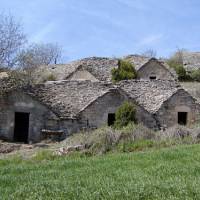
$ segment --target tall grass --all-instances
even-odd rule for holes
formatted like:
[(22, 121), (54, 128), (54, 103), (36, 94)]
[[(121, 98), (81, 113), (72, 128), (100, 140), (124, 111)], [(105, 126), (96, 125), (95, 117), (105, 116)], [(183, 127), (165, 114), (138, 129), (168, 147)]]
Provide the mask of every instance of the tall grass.
[(171, 146), (185, 144), (192, 144), (199, 143), (200, 137), (200, 129), (198, 128), (194, 129), (190, 129), (182, 126), (175, 126), (164, 131), (154, 131), (147, 128), (141, 125), (136, 125), (133, 123), (131, 123), (119, 130), (114, 129), (110, 127), (104, 127), (91, 132), (86, 132), (74, 135), (65, 140), (62, 144), (66, 146), (83, 145), (85, 148), (83, 152), (90, 155), (103, 154), (110, 152), (127, 152), (147, 150), (147, 149), (154, 148), (170, 147)]

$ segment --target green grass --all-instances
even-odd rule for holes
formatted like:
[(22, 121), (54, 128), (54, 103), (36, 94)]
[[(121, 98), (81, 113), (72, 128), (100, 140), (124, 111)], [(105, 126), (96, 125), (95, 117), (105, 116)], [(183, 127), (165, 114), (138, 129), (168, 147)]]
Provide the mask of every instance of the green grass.
[(150, 151), (140, 152), (125, 154), (109, 154), (102, 156), (87, 157), (81, 156), (58, 157), (52, 156), (46, 152), (40, 152), (33, 158), (29, 160), (22, 160), (18, 155), (13, 158), (0, 160), (0, 199), (6, 200), (19, 199), (65, 199), (92, 200), (109, 199), (107, 200), (128, 199), (150, 199), (154, 200), (159, 199), (200, 199), (200, 145), (188, 145), (158, 150), (153, 149)]

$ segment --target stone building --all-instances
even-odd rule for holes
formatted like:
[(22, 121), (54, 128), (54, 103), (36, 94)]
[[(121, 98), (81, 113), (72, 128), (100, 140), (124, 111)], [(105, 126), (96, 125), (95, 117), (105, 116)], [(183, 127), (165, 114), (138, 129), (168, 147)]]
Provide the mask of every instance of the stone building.
[(37, 87), (23, 89), (4, 91), (0, 97), (0, 137), (8, 140), (26, 142), (30, 141), (35, 142), (42, 140), (42, 130), (49, 130), (53, 131), (62, 130), (65, 136), (87, 128), (96, 128), (108, 123), (112, 124), (114, 119), (113, 115), (117, 109), (127, 97), (123, 94), (114, 86), (105, 83), (86, 81), (62, 81), (58, 82), (52, 82), (45, 84), (35, 86)]
[(0, 138), (16, 141), (27, 142), (36, 142), (42, 140), (44, 131), (51, 131), (55, 132), (62, 131), (64, 137), (81, 130), (98, 128), (104, 125), (113, 125), (115, 118), (115, 113), (118, 107), (125, 101), (131, 101), (135, 103), (136, 107), (136, 115), (137, 121), (152, 129), (158, 129), (172, 126), (178, 123), (185, 125), (189, 125), (199, 120), (199, 104), (196, 103), (196, 100), (180, 87), (176, 82), (160, 80), (150, 81), (142, 80), (123, 81), (117, 85), (113, 85), (105, 82), (79, 81), (61, 81), (49, 82), (45, 84), (36, 85), (35, 87), (19, 89), (15, 88), (6, 88), (9, 84), (1, 84), (0, 106)]
[[(62, 65), (42, 66), (37, 70), (36, 76), (38, 81), (38, 77), (46, 76), (53, 74), (56, 80), (81, 80), (102, 81), (111, 82), (112, 80), (111, 70), (114, 68), (118, 68), (118, 59), (116, 58), (90, 57), (92, 58), (88, 58), (82, 59), (77, 61)], [(139, 79), (154, 80), (154, 79), (169, 80), (176, 80), (177, 78), (176, 72), (171, 68), (163, 61), (154, 58), (150, 58), (142, 56), (136, 55), (132, 55), (122, 58), (130, 62), (135, 66)]]
[[(139, 105), (152, 115), (156, 119), (157, 128), (165, 128), (173, 126), (177, 124), (186, 125), (190, 126), (196, 122), (200, 122), (200, 114), (199, 116), (200, 108), (200, 103), (199, 105), (196, 99), (195, 99), (187, 92), (176, 82), (172, 81), (157, 80), (155, 81), (124, 81), (120, 83), (120, 88), (126, 92), (129, 96), (132, 99)], [(146, 126), (147, 124), (144, 118), (144, 123)]]
[(133, 64), (135, 66), (137, 73), (139, 79), (150, 80), (177, 80), (178, 78), (176, 73), (174, 69), (170, 68), (168, 64), (165, 62), (161, 60), (159, 60), (155, 58), (150, 58), (138, 55), (130, 55), (126, 57), (123, 58)]
[(48, 75), (52, 75), (53, 74), (55, 76), (56, 80), (82, 80), (101, 81), (105, 81), (110, 82), (111, 80), (111, 70), (118, 67), (118, 59), (112, 58), (96, 57), (92, 57), (90, 58), (86, 58), (76, 61), (71, 62), (67, 64), (60, 64), (45, 66), (40, 66), (36, 72), (35, 75), (38, 81), (38, 76), (39, 78), (39, 82), (43, 81)]

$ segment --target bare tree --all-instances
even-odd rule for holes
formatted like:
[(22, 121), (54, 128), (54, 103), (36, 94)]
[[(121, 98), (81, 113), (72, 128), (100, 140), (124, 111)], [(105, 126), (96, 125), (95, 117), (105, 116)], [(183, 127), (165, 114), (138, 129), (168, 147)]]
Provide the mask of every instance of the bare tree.
[(3, 67), (12, 67), (15, 65), (16, 61), (16, 56), (21, 48), (25, 43), (26, 41), (26, 37), (22, 30), (22, 28), (21, 24), (16, 21), (13, 16), (0, 14), (0, 66)]
[(174, 54), (169, 60), (171, 60), (177, 63), (178, 64), (184, 65), (183, 64), (183, 55), (184, 51), (187, 51), (184, 49), (180, 49), (178, 48), (176, 52)]
[(21, 68), (26, 69), (32, 69), (36, 68), (41, 65), (43, 65), (56, 64), (61, 57), (61, 47), (56, 44), (49, 43), (45, 44), (41, 43), (43, 44), (33, 44), (29, 46), (25, 49), (21, 51), (18, 57), (18, 64)]
[(144, 53), (142, 53), (143, 56), (150, 57), (156, 57), (157, 53), (155, 50), (151, 49), (147, 49)]

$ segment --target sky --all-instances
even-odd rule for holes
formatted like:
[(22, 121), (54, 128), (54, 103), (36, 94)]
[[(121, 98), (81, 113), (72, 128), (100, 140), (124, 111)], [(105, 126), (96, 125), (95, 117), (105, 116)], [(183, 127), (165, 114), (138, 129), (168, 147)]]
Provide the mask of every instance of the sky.
[(9, 13), (22, 23), (25, 32), (29, 41), (46, 43), (50, 42), (59, 44), (63, 50), (63, 62), (66, 62), (86, 57), (96, 56), (113, 57), (118, 57), (130, 54), (141, 54), (147, 50), (152, 49), (157, 52), (157, 57), (167, 57), (177, 50), (183, 48), (192, 51), (200, 51), (200, 0), (29, 0), (0, 0), (0, 13)]

